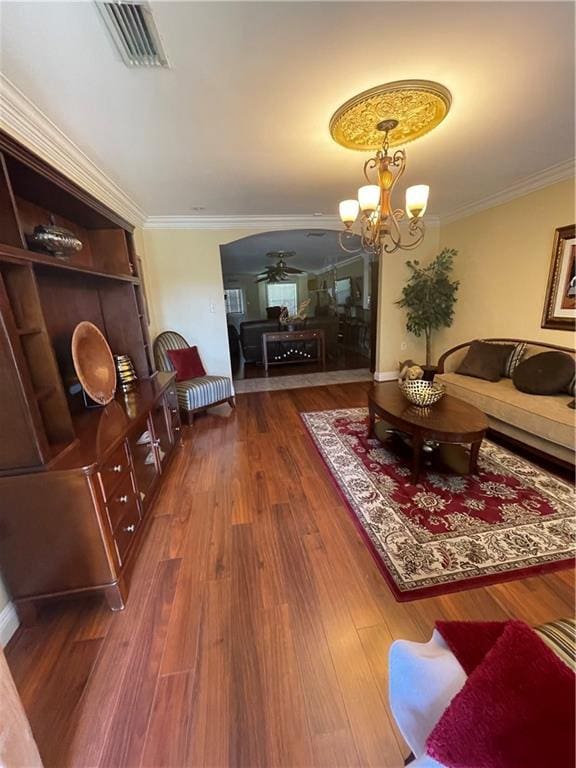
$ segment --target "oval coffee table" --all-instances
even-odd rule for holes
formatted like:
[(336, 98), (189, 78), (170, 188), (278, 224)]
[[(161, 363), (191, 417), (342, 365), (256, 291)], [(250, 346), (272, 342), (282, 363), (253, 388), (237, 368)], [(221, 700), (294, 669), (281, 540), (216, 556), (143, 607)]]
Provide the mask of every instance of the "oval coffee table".
[(442, 444), (470, 444), (469, 473), (476, 473), (478, 453), (488, 425), (487, 419), (484, 413), (463, 401), (446, 394), (436, 403), (429, 407), (421, 408), (410, 403), (401, 392), (396, 381), (374, 384), (369, 394), (369, 437), (374, 435), (376, 417), (380, 417), (387, 424), (410, 436), (412, 447), (412, 482), (416, 483), (420, 475), (423, 449), (425, 441), (433, 441)]

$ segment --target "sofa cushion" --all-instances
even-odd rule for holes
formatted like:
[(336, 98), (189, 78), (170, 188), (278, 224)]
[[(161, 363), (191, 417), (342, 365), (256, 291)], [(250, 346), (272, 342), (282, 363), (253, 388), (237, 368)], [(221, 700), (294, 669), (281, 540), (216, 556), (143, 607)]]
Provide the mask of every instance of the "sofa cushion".
[(520, 392), (515, 388), (512, 380), (504, 378), (497, 382), (490, 382), (465, 376), (452, 372), (436, 375), (436, 380), (445, 384), (448, 394), (470, 403), (478, 408), (494, 420), (512, 425), (516, 428), (572, 450), (575, 444), (574, 427), (574, 411), (566, 407), (571, 398), (568, 394), (560, 394), (543, 398)]
[(497, 344), (479, 341), (473, 341), (470, 345), (467, 354), (457, 370), (459, 374), (495, 382), (499, 380), (505, 372), (507, 363), (515, 348), (515, 344)]
[(528, 345), (524, 342), (520, 342), (515, 345), (513, 350), (509, 356), (505, 368), (504, 375), (509, 378), (512, 378), (514, 371), (523, 359), (526, 353)]
[(574, 376), (574, 359), (563, 352), (555, 351), (549, 351), (532, 356), (518, 365), (513, 374), (513, 381), (516, 388), (522, 392), (535, 395), (552, 395), (562, 392), (566, 392), (568, 387)]

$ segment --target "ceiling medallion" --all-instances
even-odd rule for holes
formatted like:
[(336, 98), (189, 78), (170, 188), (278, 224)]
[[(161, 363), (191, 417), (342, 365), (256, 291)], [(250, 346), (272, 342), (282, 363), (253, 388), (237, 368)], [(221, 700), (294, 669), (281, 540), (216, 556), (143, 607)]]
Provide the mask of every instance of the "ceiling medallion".
[[(415, 80), (395, 82), (368, 90), (346, 102), (333, 116), (330, 122), (330, 131), (334, 140), (346, 147), (358, 150), (377, 150), (364, 164), (365, 185), (359, 187), (357, 198), (344, 200), (340, 203), (339, 210), (344, 229), (340, 233), (340, 247), (351, 254), (361, 249), (378, 257), (399, 250), (411, 250), (419, 246), (425, 235), (424, 215), (428, 203), (429, 187), (423, 183), (407, 188), (404, 210), (393, 205), (394, 189), (406, 170), (406, 153), (404, 149), (390, 151), (393, 146), (411, 141), (430, 131), (444, 119), (450, 107), (451, 95), (445, 87), (431, 81)], [(352, 228), (359, 217), (360, 249), (355, 246), (357, 235)], [(400, 227), (406, 213), (408, 221), (403, 232)]]
[(403, 80), (389, 83), (372, 88), (357, 95), (347, 101), (335, 112), (330, 121), (330, 132), (333, 139), (344, 147), (361, 151), (379, 149), (382, 145), (382, 133), (377, 126), (382, 120), (393, 119), (398, 121), (397, 127), (390, 131), (388, 139), (390, 147), (402, 145), (421, 137), (437, 126), (447, 116), (451, 103), (451, 94), (445, 87), (436, 82), (424, 80)]

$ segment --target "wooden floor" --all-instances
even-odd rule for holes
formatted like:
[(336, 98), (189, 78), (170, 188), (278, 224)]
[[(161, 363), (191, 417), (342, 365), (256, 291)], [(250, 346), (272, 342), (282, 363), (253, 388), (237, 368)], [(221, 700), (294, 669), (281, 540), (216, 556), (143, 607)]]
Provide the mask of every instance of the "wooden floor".
[(113, 615), (99, 602), (70, 603), (47, 612), (38, 625), (19, 632), (6, 653), (46, 766), (211, 766), (267, 766), (371, 766), (399, 768), (407, 751), (390, 717), (387, 701), (387, 651), (394, 638), (428, 639), (436, 619), (503, 619), (514, 616), (535, 624), (573, 613), (573, 575), (572, 570), (404, 604), (396, 602), (358, 535), (300, 421), (298, 411), (365, 405), (368, 383), (241, 395), (235, 413), (198, 417), (171, 469), (135, 572), (126, 611)]

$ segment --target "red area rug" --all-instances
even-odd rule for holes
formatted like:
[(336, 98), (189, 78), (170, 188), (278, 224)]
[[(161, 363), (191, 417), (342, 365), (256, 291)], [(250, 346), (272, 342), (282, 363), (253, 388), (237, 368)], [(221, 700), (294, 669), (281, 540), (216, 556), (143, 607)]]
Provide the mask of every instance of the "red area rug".
[(302, 413), (303, 420), (369, 547), (398, 600), (407, 600), (485, 585), (573, 564), (576, 540), (575, 494), (572, 486), (505, 449), (485, 440), (479, 456), (479, 475), (465, 476), (424, 471), (417, 486), (410, 483), (410, 468), (405, 459), (376, 439), (367, 439), (367, 408)]

